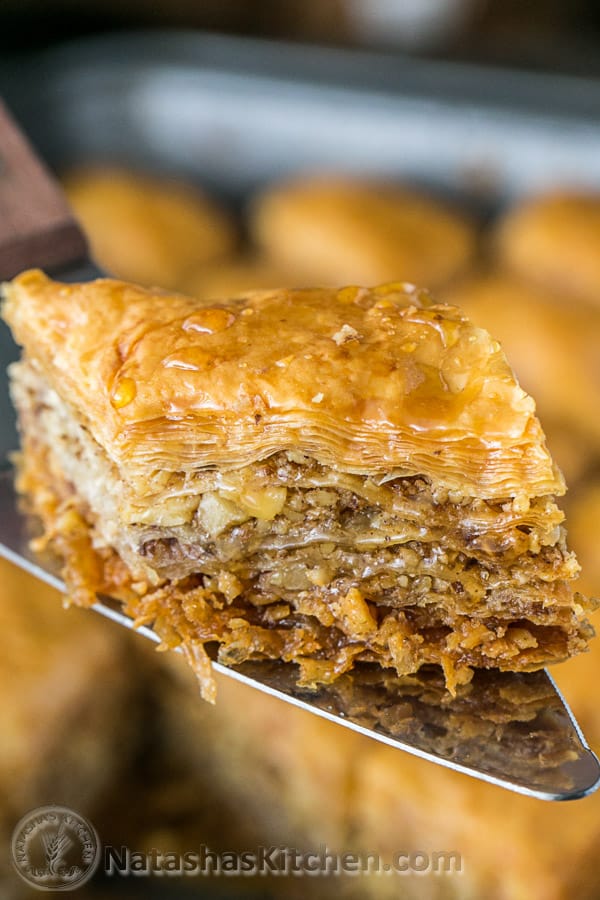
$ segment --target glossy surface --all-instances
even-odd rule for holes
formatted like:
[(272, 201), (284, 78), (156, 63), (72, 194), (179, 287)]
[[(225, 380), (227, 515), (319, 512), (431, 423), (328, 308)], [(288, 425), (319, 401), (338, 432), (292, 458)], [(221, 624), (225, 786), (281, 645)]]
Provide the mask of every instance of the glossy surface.
[(499, 344), (455, 308), (436, 304), (425, 293), (405, 283), (363, 288), (257, 291), (219, 305), (106, 279), (87, 284), (63, 285), (34, 270), (23, 274), (7, 287), (4, 314), (15, 336), (61, 398), (68, 402), (138, 493), (144, 495), (154, 470), (195, 473), (204, 467), (239, 468), (283, 450), (301, 451), (340, 471), (387, 475), (397, 467), (404, 474), (421, 474), (462, 496), (490, 499), (563, 493), (563, 482), (548, 453), (533, 401), (519, 386)]

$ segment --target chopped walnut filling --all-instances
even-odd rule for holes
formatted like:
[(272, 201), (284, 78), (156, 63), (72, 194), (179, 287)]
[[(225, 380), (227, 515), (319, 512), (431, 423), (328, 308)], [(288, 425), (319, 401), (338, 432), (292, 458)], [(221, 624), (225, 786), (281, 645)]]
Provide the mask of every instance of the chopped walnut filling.
[(282, 452), (245, 469), (226, 473), (208, 472), (195, 479), (174, 475), (163, 481), (154, 506), (145, 505), (141, 516), (133, 496), (127, 496), (118, 473), (89, 435), (28, 364), (19, 364), (13, 390), (26, 436), (21, 486), (33, 497), (51, 540), (66, 560), (66, 575), (79, 585), (77, 597), (90, 600), (97, 589), (123, 599), (139, 622), (152, 622), (166, 644), (194, 646), (189, 656), (211, 696), (202, 643), (218, 640), (222, 662), (234, 664), (249, 658), (279, 658), (297, 662), (306, 686), (331, 681), (360, 661), (376, 662), (407, 675), (427, 663), (441, 664), (450, 689), (468, 680), (473, 667), (534, 669), (583, 649), (589, 635), (585, 601), (575, 609), (567, 582), (577, 573), (577, 564), (565, 546), (561, 515), (552, 498), (457, 501), (422, 477), (397, 473), (385, 480), (336, 472), (302, 453)]

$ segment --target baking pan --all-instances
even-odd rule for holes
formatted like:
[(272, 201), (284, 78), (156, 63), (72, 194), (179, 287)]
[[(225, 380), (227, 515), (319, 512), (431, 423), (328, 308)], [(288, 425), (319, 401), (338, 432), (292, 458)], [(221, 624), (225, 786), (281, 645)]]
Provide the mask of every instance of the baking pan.
[[(572, 77), (545, 76), (422, 61), (407, 58), (183, 32), (147, 32), (88, 39), (38, 55), (0, 62), (0, 90), (43, 157), (58, 170), (83, 162), (106, 161), (182, 176), (200, 182), (236, 206), (261, 184), (294, 171), (312, 169), (373, 173), (423, 184), (453, 195), (484, 216), (518, 194), (558, 183), (587, 186), (600, 184), (600, 82)], [(17, 445), (13, 416), (5, 390), (0, 390), (0, 458)], [(16, 352), (4, 329), (0, 334), (0, 358), (4, 365)]]
[(32, 58), (0, 64), (0, 89), (43, 155), (56, 168), (91, 159), (113, 160), (199, 178), (230, 197), (239, 197), (265, 181), (294, 170), (317, 167), (385, 174), (428, 182), (472, 200), (496, 201), (556, 182), (600, 183), (600, 82), (573, 77), (544, 76), (349, 51), (332, 50), (184, 32), (148, 32), (81, 41)]

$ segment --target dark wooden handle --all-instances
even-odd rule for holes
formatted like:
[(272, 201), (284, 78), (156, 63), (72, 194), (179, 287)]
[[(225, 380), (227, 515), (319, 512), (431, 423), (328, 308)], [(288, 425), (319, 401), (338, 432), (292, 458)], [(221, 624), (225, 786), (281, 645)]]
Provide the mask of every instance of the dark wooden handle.
[(82, 261), (88, 255), (86, 239), (71, 212), (58, 184), (38, 158), (10, 115), (0, 99), (0, 280), (10, 278), (27, 267), (38, 267), (54, 270)]

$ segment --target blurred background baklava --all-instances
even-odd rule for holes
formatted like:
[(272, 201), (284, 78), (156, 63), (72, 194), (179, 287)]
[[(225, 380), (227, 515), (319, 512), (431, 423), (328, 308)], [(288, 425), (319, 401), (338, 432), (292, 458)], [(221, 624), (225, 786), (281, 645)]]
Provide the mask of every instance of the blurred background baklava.
[[(0, 6), (0, 88), (44, 156), (56, 170), (99, 264), (116, 276), (205, 298), (231, 297), (248, 289), (395, 281), (419, 283), (444, 302), (458, 305), (502, 343), (523, 385), (535, 398), (551, 451), (566, 475), (570, 543), (582, 562), (581, 592), (600, 595), (600, 206), (600, 11), (590, 0), (519, 3), (514, 0), (306, 0), (300, 2), (97, 0), (5, 0)], [(460, 875), (310, 879), (310, 896), (485, 898), (492, 900), (553, 900), (600, 897), (596, 848), (600, 835), (600, 794), (560, 808), (511, 794), (399, 753), (220, 677), (217, 706), (204, 703), (182, 661), (155, 653), (150, 645), (89, 613), (63, 609), (56, 592), (0, 563), (0, 685), (0, 894), (30, 896), (8, 867), (8, 843), (14, 823), (32, 807), (55, 800), (93, 818), (106, 842), (141, 849), (248, 848), (269, 844), (388, 855), (401, 848), (460, 852), (465, 866)], [(600, 650), (557, 668), (556, 676), (593, 746), (600, 748), (600, 708), (595, 696)], [(269, 879), (163, 885), (157, 896), (307, 896), (306, 879)], [(99, 879), (89, 887), (93, 896), (143, 896), (136, 885)]]

